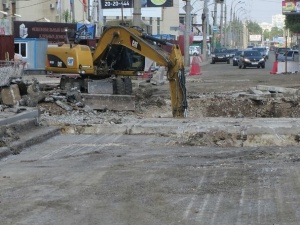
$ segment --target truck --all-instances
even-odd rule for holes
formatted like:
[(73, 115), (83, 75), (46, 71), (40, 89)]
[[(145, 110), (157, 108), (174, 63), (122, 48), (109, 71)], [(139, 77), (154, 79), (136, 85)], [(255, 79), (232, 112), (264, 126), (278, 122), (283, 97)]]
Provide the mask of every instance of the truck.
[[(166, 67), (170, 90), (172, 111), (173, 117), (187, 117), (187, 104), (185, 80), (185, 75), (183, 59), (179, 45), (169, 43), (164, 40), (158, 39), (146, 33), (140, 27), (128, 27), (120, 25), (116, 26), (110, 26), (104, 27), (103, 32), (94, 50), (86, 45), (80, 44), (80, 33), (85, 31), (85, 29), (79, 30), (73, 35), (67, 38), (67, 43), (57, 46), (51, 46), (47, 47), (45, 69), (47, 73), (59, 75), (60, 79), (60, 85), (62, 89), (72, 86), (76, 86), (83, 92), (88, 92), (87, 83), (91, 80), (112, 79), (112, 84), (113, 94), (118, 95), (132, 95), (132, 78), (133, 78), (144, 72), (145, 62), (146, 57), (160, 65)], [(171, 45), (171, 52), (162, 49), (160, 45)]]

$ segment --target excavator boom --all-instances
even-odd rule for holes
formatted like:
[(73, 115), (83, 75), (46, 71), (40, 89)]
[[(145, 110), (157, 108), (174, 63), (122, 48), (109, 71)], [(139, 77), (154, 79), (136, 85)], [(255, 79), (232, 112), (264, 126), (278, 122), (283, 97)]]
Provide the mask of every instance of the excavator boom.
[(130, 28), (122, 26), (112, 26), (105, 29), (100, 39), (99, 39), (97, 47), (93, 55), (93, 61), (95, 66), (101, 65), (101, 62), (105, 61), (110, 48), (114, 46), (123, 46), (138, 54), (148, 58), (161, 66), (165, 66), (167, 69), (167, 78), (169, 82), (170, 88), (171, 100), (173, 117), (186, 117), (187, 109), (186, 91), (185, 82), (185, 77), (183, 59), (179, 45), (172, 44), (172, 49), (170, 53), (164, 50), (152, 42), (155, 41), (160, 42), (162, 41), (144, 33), (140, 30), (134, 27)]

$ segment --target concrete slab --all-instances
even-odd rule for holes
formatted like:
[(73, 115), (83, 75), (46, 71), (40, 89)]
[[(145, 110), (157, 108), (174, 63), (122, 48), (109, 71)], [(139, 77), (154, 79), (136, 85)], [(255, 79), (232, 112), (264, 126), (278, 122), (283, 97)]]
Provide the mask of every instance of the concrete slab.
[(17, 121), (25, 119), (32, 119), (36, 118), (38, 120), (40, 113), (39, 115), (39, 110), (36, 108), (27, 108), (25, 107), (21, 109), (25, 111), (23, 111), (19, 113), (13, 112), (1, 112), (0, 115), (0, 126), (6, 125), (17, 122)]

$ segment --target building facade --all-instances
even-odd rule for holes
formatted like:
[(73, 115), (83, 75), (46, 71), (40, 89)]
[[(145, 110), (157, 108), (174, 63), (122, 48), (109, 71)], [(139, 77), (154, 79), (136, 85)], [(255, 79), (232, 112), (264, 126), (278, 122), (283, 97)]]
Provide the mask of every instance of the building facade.
[[(59, 23), (92, 23), (96, 24), (100, 31), (100, 27), (105, 25), (106, 21), (127, 19), (128, 20), (132, 20), (133, 16), (133, 8), (127, 9), (123, 9), (119, 8), (115, 9), (101, 9), (101, 0), (50, 0), (46, 1), (36, 0), (25, 1), (13, 0), (0, 0), (2, 3), (2, 20), (9, 21), (10, 26), (15, 20), (24, 21), (58, 22)], [(152, 34), (164, 34), (179, 35), (179, 2), (183, 2), (180, 0), (173, 0), (173, 7), (145, 7), (141, 8), (141, 20), (149, 26)], [(13, 28), (8, 29), (13, 31)], [(100, 35), (101, 31), (97, 33)]]

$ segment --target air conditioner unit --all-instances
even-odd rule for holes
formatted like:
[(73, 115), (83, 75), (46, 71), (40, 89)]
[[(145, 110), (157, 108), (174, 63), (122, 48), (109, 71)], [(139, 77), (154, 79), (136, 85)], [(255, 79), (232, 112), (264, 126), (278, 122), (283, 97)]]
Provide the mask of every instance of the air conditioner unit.
[(9, 10), (10, 8), (10, 4), (8, 3), (3, 3), (3, 9), (5, 10)]
[(50, 5), (50, 9), (55, 9), (55, 4), (51, 3)]

